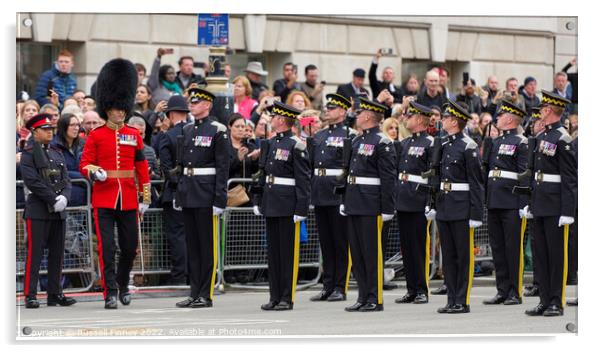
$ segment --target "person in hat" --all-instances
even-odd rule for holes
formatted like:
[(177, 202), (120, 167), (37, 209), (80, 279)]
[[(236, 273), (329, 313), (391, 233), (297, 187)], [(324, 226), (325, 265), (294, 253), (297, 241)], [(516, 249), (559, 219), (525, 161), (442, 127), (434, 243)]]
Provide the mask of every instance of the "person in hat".
[(534, 251), (539, 283), (540, 303), (535, 307), (525, 312), (528, 316), (562, 316), (564, 310), (567, 269), (567, 253), (569, 230), (569, 225), (573, 224), (576, 210), (577, 184), (577, 171), (575, 153), (572, 139), (559, 120), (569, 104), (569, 100), (547, 91), (542, 91), (542, 99), (540, 111), (541, 119), (545, 125), (545, 130), (537, 136), (537, 147), (534, 153), (534, 178), (531, 184), (533, 188), (530, 203), (522, 210), (525, 215), (533, 214), (533, 223), (532, 230), (535, 242)]
[(27, 245), (27, 260), (25, 272), (24, 286), (25, 308), (37, 308), (41, 305), (37, 299), (37, 290), (41, 260), (44, 252), (44, 248), (48, 249), (48, 292), (47, 306), (69, 306), (75, 304), (75, 300), (64, 295), (60, 283), (65, 245), (66, 219), (66, 209), (71, 193), (71, 184), (63, 155), (60, 149), (49, 144), (53, 138), (53, 128), (50, 114), (43, 113), (34, 116), (26, 122), (26, 128), (31, 131), (33, 138), (23, 150), (21, 157), (21, 173), (24, 184), (29, 193), (26, 198), (26, 203), (23, 217), (26, 221)]
[(261, 62), (253, 61), (252, 62), (248, 62), (247, 66), (244, 70), (246, 76), (250, 83), (252, 88), (252, 99), (259, 101), (259, 95), (262, 91), (270, 89), (267, 85), (262, 82), (262, 77), (268, 76), (268, 71), (264, 71)]
[(261, 306), (261, 310), (293, 310), (298, 270), (300, 238), (300, 223), (307, 218), (310, 195), (310, 166), (306, 146), (301, 139), (293, 134), (291, 129), (301, 112), (293, 107), (275, 100), (271, 110), (271, 126), (276, 135), (267, 142), (267, 159), (265, 163), (264, 175), (259, 182), (264, 191), (254, 195), (253, 202), (254, 215), (261, 215), (265, 216), (268, 251), (268, 273), (270, 293), (269, 302)]
[(395, 150), (392, 140), (380, 131), (379, 123), (383, 119), (386, 107), (370, 100), (360, 97), (356, 115), (356, 123), (363, 133), (352, 141), (352, 150), (349, 166), (344, 202), (340, 207), (340, 213), (348, 218), (348, 236), (353, 266), (353, 273), (358, 285), (359, 291), (356, 303), (345, 308), (346, 311), (357, 312), (383, 311), (383, 257), (381, 235), (383, 223), (394, 218), (394, 191), (396, 177)]
[(399, 180), (396, 184), (396, 205), (397, 215), (400, 232), (400, 243), (404, 266), (406, 272), (407, 294), (395, 300), (396, 303), (409, 303), (422, 304), (428, 302), (429, 261), (429, 248), (430, 238), (424, 210), (429, 200), (429, 193), (417, 187), (421, 185), (427, 185), (428, 179), (420, 176), (429, 169), (429, 162), (432, 155), (432, 150), (434, 139), (427, 131), (432, 113), (432, 109), (412, 101), (409, 105), (406, 118), (403, 122), (412, 135), (402, 140), (399, 155), (397, 159), (397, 169)]
[(188, 90), (188, 108), (195, 121), (182, 127), (183, 140), (182, 145), (182, 156), (173, 164), (180, 171), (177, 186), (175, 208), (182, 207), (190, 284), (190, 296), (184, 300), (177, 303), (177, 307), (205, 308), (213, 306), (213, 293), (217, 268), (218, 246), (218, 221), (226, 206), (227, 200), (227, 184), (229, 168), (229, 144), (226, 127), (210, 115), (215, 96), (210, 92), (196, 87)]
[(527, 114), (532, 114), (532, 107), (537, 107), (540, 105), (540, 101), (536, 94), (537, 88), (537, 81), (533, 76), (529, 76), (525, 78), (523, 88), (520, 92), (524, 99), (525, 110)]
[(347, 98), (337, 94), (326, 94), (324, 121), (329, 126), (317, 132), (308, 149), (313, 170), (311, 193), (311, 203), (315, 206), (314, 210), (323, 262), (323, 288), (321, 292), (309, 299), (313, 301), (337, 301), (346, 300), (346, 296), (350, 271), (350, 263), (347, 233), (347, 220), (339, 214), (339, 208), (342, 202), (342, 195), (334, 194), (333, 189), (341, 183), (337, 181), (337, 177), (343, 172), (343, 152), (344, 140), (348, 138), (352, 139), (358, 134), (345, 125), (346, 112), (352, 105)]
[(353, 101), (357, 101), (358, 97), (368, 98), (370, 94), (368, 90), (365, 88), (363, 86), (365, 79), (366, 74), (364, 69), (358, 68), (353, 71), (353, 77), (351, 82), (343, 85), (338, 85), (336, 93), (348, 99)]
[(521, 224), (522, 209), (528, 202), (526, 197), (511, 193), (514, 186), (528, 186), (528, 179), (519, 180), (518, 176), (526, 170), (528, 162), (528, 142), (526, 137), (519, 132), (518, 128), (527, 114), (524, 110), (507, 100), (499, 102), (496, 127), (501, 131), (501, 135), (494, 139), (488, 154), (483, 156), (484, 174), (486, 181), (486, 194), (488, 229), (495, 270), (497, 294), (493, 297), (482, 302), (487, 305), (497, 304), (514, 305), (522, 303), (522, 282), (524, 266), (523, 259), (523, 250), (524, 232), (526, 228), (526, 220)]
[[(80, 173), (93, 182), (92, 191), (92, 203), (98, 246), (103, 291), (105, 302), (105, 309), (118, 309), (117, 296), (123, 305), (130, 305), (131, 295), (128, 288), (130, 273), (136, 256), (139, 239), (139, 219), (149, 207), (151, 200), (151, 189), (148, 163), (143, 153), (144, 145), (138, 129), (126, 125), (125, 121), (133, 111), (137, 82), (137, 71), (130, 61), (122, 59), (113, 59), (103, 66), (96, 82), (97, 109), (101, 118), (107, 123), (91, 131), (86, 141), (80, 163)], [(118, 240), (120, 252), (117, 271), (115, 262), (116, 238), (113, 232), (117, 224)]]
[(426, 210), (427, 219), (435, 217), (440, 235), (443, 258), (443, 267), (445, 271), (444, 281), (447, 289), (447, 304), (436, 311), (440, 313), (470, 313), (470, 294), (474, 269), (474, 229), (482, 225), (483, 211), (483, 182), (478, 145), (462, 132), (471, 117), (469, 113), (455, 101), (449, 101), (442, 118), (442, 127), (448, 135), (441, 149), (440, 175), (441, 181), (440, 188), (434, 210)]
[[(175, 203), (175, 198), (178, 182), (178, 177), (174, 170), (182, 156), (177, 154), (178, 148), (178, 136), (183, 136), (183, 128), (187, 123), (187, 119), (189, 111), (186, 99), (182, 96), (172, 96), (168, 101), (165, 113), (170, 122), (170, 129), (159, 136), (159, 157), (161, 169), (165, 182), (161, 198), (164, 220), (164, 231), (170, 247), (171, 265), (171, 275), (170, 284), (179, 285), (185, 285), (187, 277), (187, 265), (186, 242), (183, 217), (181, 209), (174, 207)], [(180, 146), (180, 151), (184, 146)]]

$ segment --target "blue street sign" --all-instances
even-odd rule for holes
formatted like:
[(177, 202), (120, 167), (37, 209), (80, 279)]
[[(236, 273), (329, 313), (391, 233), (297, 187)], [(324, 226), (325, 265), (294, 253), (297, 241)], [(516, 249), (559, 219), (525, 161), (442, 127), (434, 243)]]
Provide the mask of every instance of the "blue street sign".
[(228, 22), (229, 14), (198, 14), (198, 19), (197, 23), (198, 27), (198, 35), (197, 44), (200, 45), (227, 46), (228, 42), (229, 29)]

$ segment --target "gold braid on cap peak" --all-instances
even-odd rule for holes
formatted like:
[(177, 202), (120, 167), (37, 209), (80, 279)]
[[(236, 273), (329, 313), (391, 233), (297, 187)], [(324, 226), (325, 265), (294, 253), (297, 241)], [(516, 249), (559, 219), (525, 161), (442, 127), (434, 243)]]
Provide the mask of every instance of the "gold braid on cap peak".
[(567, 104), (563, 101), (552, 98), (549, 97), (544, 95), (542, 98), (542, 102), (554, 105), (561, 107), (565, 107)]
[(453, 107), (449, 106), (448, 105), (447, 111), (456, 117), (467, 121), (468, 119), (461, 113), (455, 110)]
[(522, 118), (524, 115), (523, 113), (518, 110), (515, 109), (511, 107), (506, 105), (502, 105), (500, 109), (501, 110), (505, 111), (518, 116)]
[(192, 93), (189, 98), (200, 98), (206, 100), (210, 102), (213, 102), (213, 98), (210, 96), (201, 92), (197, 92), (199, 91)]
[(350, 106), (341, 101), (335, 99), (331, 99), (326, 103), (329, 104), (334, 104), (339, 106), (343, 108), (344, 109), (348, 109), (349, 107)]
[(373, 111), (377, 113), (384, 113), (385, 111), (384, 109), (371, 105), (360, 102), (360, 108)]
[(296, 118), (297, 115), (287, 111), (279, 108), (280, 107), (273, 107), (272, 110), (272, 112), (278, 115), (286, 116), (287, 117)]
[(146, 204), (150, 204), (151, 202), (151, 184), (149, 183), (145, 183), (147, 184), (143, 184), (143, 191), (141, 192), (142, 202), (142, 203)]

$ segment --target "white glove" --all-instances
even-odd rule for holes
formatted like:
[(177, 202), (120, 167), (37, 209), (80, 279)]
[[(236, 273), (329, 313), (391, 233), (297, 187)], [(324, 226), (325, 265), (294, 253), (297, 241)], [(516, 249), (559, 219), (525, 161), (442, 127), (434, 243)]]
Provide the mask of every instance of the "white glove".
[(532, 213), (531, 213), (528, 205), (521, 209), (519, 209), (519, 217), (521, 218), (532, 219), (533, 217)]
[(341, 204), (339, 208), (339, 213), (343, 216), (347, 216), (347, 214), (345, 212), (345, 208), (344, 204)]
[(142, 215), (147, 211), (150, 205), (145, 203), (139, 203), (138, 212)]
[(302, 221), (306, 219), (307, 217), (300, 216), (296, 215), (294, 215), (293, 218), (294, 223), (297, 223)]
[(259, 206), (253, 206), (253, 211), (254, 215), (258, 216), (262, 216), (262, 212), (261, 214)]
[(101, 168), (102, 169), (98, 169), (94, 174), (96, 179), (101, 182), (106, 180), (107, 179), (107, 175), (106, 171), (105, 171)]
[(482, 221), (469, 219), (469, 227), (472, 228), (477, 228), (483, 225)]
[(383, 222), (386, 222), (392, 220), (394, 218), (394, 214), (381, 214)]
[(53, 207), (55, 212), (60, 212), (64, 211), (66, 207), (68, 202), (65, 196), (61, 195), (60, 195), (55, 198), (56, 201)]
[(559, 221), (559, 222), (558, 226), (560, 227), (564, 225), (570, 225), (574, 223), (574, 218), (572, 217), (564, 216), (560, 216)]
[(220, 207), (213, 206), (213, 215), (216, 216), (220, 216), (224, 211), (224, 209), (222, 208), (218, 208)]
[(425, 213), (424, 213), (427, 220), (435, 220), (436, 216), (436, 212), (437, 213), (435, 209), (432, 209), (428, 206), (426, 206), (425, 209)]
[(182, 211), (182, 207), (177, 206), (176, 204), (176, 200), (174, 198), (172, 201), (172, 208), (177, 211)]

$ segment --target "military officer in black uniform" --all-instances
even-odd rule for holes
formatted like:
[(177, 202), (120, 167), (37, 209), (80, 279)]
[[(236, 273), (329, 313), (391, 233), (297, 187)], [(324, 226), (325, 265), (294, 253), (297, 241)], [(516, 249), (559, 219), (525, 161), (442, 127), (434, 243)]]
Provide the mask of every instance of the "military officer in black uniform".
[(524, 172), (527, 167), (528, 153), (528, 139), (517, 130), (526, 114), (523, 109), (506, 100), (502, 100), (499, 105), (496, 125), (502, 134), (493, 140), (491, 149), (488, 156), (483, 155), (485, 169), (488, 230), (495, 268), (497, 293), (493, 298), (483, 301), (484, 304), (496, 304), (513, 305), (522, 303), (523, 251), (524, 229), (526, 229), (526, 220), (521, 224), (519, 212), (528, 202), (527, 197), (512, 194), (513, 186), (528, 186), (528, 179), (523, 179), (520, 183), (518, 175)]
[(346, 299), (346, 295), (350, 270), (349, 257), (349, 247), (347, 237), (347, 221), (339, 212), (339, 208), (342, 202), (342, 197), (333, 193), (334, 187), (341, 183), (335, 178), (343, 172), (343, 145), (346, 138), (354, 138), (357, 134), (344, 124), (347, 110), (352, 106), (347, 98), (337, 94), (328, 94), (324, 121), (329, 125), (315, 134), (314, 139), (309, 141), (314, 145), (307, 149), (311, 154), (310, 159), (313, 170), (311, 193), (311, 202), (315, 207), (315, 214), (321, 249), (323, 272), (323, 291), (309, 299), (313, 301), (340, 301)]
[(482, 225), (483, 211), (483, 182), (478, 145), (470, 138), (463, 133), (466, 124), (470, 118), (468, 112), (454, 101), (450, 101), (442, 120), (444, 129), (448, 134), (447, 141), (442, 144), (441, 167), (440, 175), (441, 183), (436, 205), (436, 219), (441, 238), (441, 243), (445, 273), (444, 279), (447, 289), (447, 306), (438, 309), (438, 313), (470, 313), (470, 293), (474, 271), (474, 229)]
[(32, 131), (33, 138), (24, 149), (20, 163), (23, 181), (28, 192), (24, 213), (24, 218), (26, 222), (27, 244), (27, 259), (24, 284), (25, 308), (38, 308), (40, 304), (36, 298), (39, 274), (39, 270), (44, 248), (48, 248), (48, 306), (68, 306), (74, 304), (75, 300), (63, 295), (60, 280), (63, 263), (66, 226), (66, 208), (71, 192), (71, 184), (66, 167), (64, 158), (61, 151), (49, 145), (53, 137), (53, 127), (51, 123), (52, 116), (44, 113), (34, 116), (26, 123), (26, 127)]
[[(181, 208), (176, 205), (176, 193), (178, 182), (178, 170), (181, 174), (177, 164), (183, 155), (177, 155), (178, 150), (183, 154), (183, 128), (187, 123), (187, 118), (189, 111), (186, 100), (183, 96), (175, 95), (169, 99), (165, 113), (170, 121), (171, 126), (168, 131), (160, 135), (159, 140), (159, 158), (161, 162), (160, 165), (165, 181), (163, 192), (161, 198), (161, 202), (163, 206), (164, 224), (164, 231), (168, 240), (170, 248), (171, 264), (171, 276), (170, 283), (176, 285), (186, 285), (187, 269), (186, 240), (184, 229), (184, 222)], [(178, 136), (181, 136), (180, 141), (181, 146), (178, 147)]]
[(176, 207), (181, 207), (183, 210), (190, 284), (191, 288), (190, 297), (176, 304), (176, 306), (199, 308), (212, 307), (212, 303), (218, 256), (218, 219), (225, 209), (227, 200), (227, 184), (229, 165), (229, 147), (226, 127), (209, 115), (215, 95), (202, 89), (194, 88), (189, 90), (189, 109), (195, 120), (183, 127), (183, 155), (180, 164), (182, 172), (178, 182)]
[(576, 207), (577, 187), (576, 161), (572, 139), (559, 120), (570, 101), (553, 93), (542, 91), (542, 100), (540, 112), (542, 121), (545, 125), (545, 130), (537, 136), (537, 146), (534, 158), (534, 179), (532, 183), (533, 189), (530, 206), (526, 206), (523, 212), (532, 213), (534, 217), (532, 230), (534, 234), (536, 256), (540, 295), (540, 302), (535, 308), (525, 311), (528, 316), (558, 316), (563, 315), (568, 261), (567, 254), (569, 227), (574, 221)]
[(254, 198), (254, 214), (265, 216), (268, 251), (268, 272), (270, 292), (269, 302), (261, 306), (262, 310), (293, 310), (298, 270), (300, 238), (300, 222), (306, 218), (309, 206), (310, 190), (310, 171), (309, 159), (305, 143), (299, 138), (293, 134), (291, 129), (301, 111), (280, 102), (276, 101), (271, 109), (272, 118), (271, 123), (272, 130), (277, 134), (268, 143), (267, 157), (265, 162), (262, 194), (256, 194)]
[(429, 248), (430, 238), (427, 232), (427, 221), (424, 211), (428, 201), (429, 194), (422, 189), (418, 189), (417, 185), (428, 184), (428, 179), (422, 177), (421, 173), (428, 171), (434, 139), (426, 132), (432, 113), (431, 109), (412, 101), (409, 105), (404, 125), (412, 134), (401, 141), (401, 149), (397, 161), (398, 182), (396, 184), (396, 206), (400, 237), (400, 243), (406, 277), (407, 294), (395, 300), (396, 303), (411, 303), (422, 304), (428, 302), (429, 258)]
[(348, 216), (349, 243), (353, 262), (352, 269), (358, 285), (358, 298), (356, 303), (344, 309), (347, 311), (357, 311), (366, 312), (383, 310), (383, 257), (381, 237), (383, 221), (393, 220), (395, 207), (394, 193), (396, 173), (394, 142), (380, 131), (379, 123), (383, 118), (386, 108), (378, 103), (359, 97), (359, 106), (356, 110), (356, 124), (363, 132), (352, 141), (352, 150), (344, 202), (340, 209), (341, 214)]

